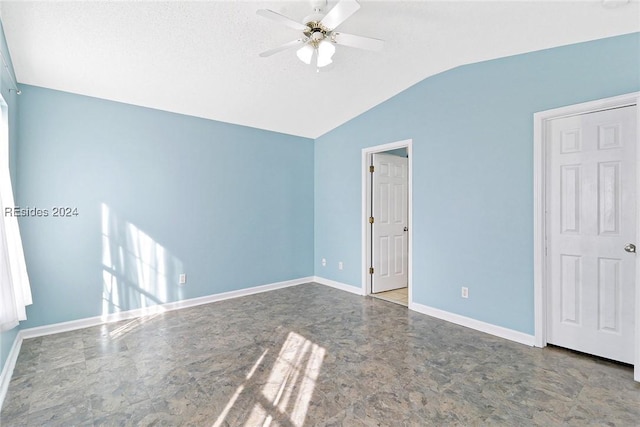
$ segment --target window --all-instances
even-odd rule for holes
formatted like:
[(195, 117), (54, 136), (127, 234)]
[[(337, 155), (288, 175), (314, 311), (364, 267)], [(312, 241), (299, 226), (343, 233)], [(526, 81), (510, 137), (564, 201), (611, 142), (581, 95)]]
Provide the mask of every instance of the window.
[(26, 320), (26, 306), (32, 303), (31, 294), (17, 218), (14, 214), (13, 210), (15, 206), (9, 168), (9, 136), (8, 105), (0, 94), (0, 108), (1, 112), (0, 125), (0, 257), (0, 331), (5, 331), (17, 327), (19, 320)]

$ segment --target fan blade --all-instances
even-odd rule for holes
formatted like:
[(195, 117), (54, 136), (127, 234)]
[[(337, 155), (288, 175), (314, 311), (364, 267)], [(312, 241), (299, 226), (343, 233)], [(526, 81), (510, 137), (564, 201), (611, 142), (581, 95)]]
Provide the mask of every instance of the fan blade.
[(360, 8), (359, 3), (355, 0), (341, 0), (335, 5), (321, 21), (320, 23), (325, 27), (332, 30), (336, 28), (341, 24)]
[(293, 48), (301, 45), (307, 42), (307, 39), (302, 38), (284, 44), (280, 46), (263, 52), (258, 55), (262, 57), (267, 57), (279, 52)]
[(261, 16), (275, 21), (285, 25), (291, 28), (302, 31), (308, 30), (307, 26), (278, 13), (268, 9), (259, 9), (256, 13)]
[(335, 32), (331, 35), (331, 40), (340, 45), (348, 46), (358, 48), (375, 51), (380, 51), (384, 46), (384, 41), (379, 39), (372, 38), (343, 33)]

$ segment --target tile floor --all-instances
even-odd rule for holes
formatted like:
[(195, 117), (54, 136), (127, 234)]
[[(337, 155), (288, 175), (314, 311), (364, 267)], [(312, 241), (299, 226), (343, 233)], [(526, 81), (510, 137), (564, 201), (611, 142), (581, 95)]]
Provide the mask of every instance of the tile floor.
[(372, 294), (372, 296), (383, 300), (396, 303), (404, 306), (408, 306), (408, 287), (404, 287), (406, 288), (401, 288), (383, 292), (375, 293), (377, 294)]
[(32, 339), (24, 341), (0, 416), (2, 427), (17, 426), (263, 426), (433, 426), (452, 425), (475, 426), (640, 425), (640, 385), (632, 380), (632, 368), (554, 348), (531, 348), (412, 312), (401, 306), (369, 297), (361, 297), (316, 284), (308, 284), (118, 323)]

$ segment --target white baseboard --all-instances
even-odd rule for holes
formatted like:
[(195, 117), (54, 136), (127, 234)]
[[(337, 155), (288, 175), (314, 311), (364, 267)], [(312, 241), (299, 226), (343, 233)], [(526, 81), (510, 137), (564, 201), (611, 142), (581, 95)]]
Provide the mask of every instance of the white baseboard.
[(314, 277), (309, 276), (303, 278), (279, 282), (233, 291), (227, 292), (162, 304), (149, 307), (108, 314), (108, 315), (81, 319), (49, 325), (24, 329), (20, 333), (24, 339), (70, 331), (99, 325), (124, 320), (185, 308), (192, 307), (205, 304), (264, 292), (307, 283), (314, 281)]
[(363, 295), (361, 287), (352, 286), (339, 282), (316, 276), (313, 277), (313, 282), (338, 289), (344, 291), (352, 293), (358, 295)]
[(17, 360), (20, 350), (23, 338), (20, 330), (18, 332), (3, 368), (0, 374), (0, 409), (1, 409), (8, 390), (9, 386), (12, 376)]
[(484, 322), (424, 305), (411, 302), (408, 309), (462, 326), (509, 340), (529, 346), (534, 346), (535, 338), (534, 336), (510, 329)]
[[(535, 336), (510, 329), (484, 322), (417, 303), (409, 303), (409, 309), (443, 320), (472, 329), (526, 345), (530, 346), (534, 346)], [(364, 295), (362, 288), (349, 285), (317, 276), (313, 277), (314, 282), (358, 295)]]

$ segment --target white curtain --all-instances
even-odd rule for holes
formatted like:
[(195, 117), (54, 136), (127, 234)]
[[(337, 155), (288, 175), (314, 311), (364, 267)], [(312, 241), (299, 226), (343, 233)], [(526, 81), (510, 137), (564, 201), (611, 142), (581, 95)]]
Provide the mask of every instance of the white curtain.
[(0, 95), (1, 122), (0, 127), (0, 259), (0, 331), (5, 331), (17, 327), (19, 320), (26, 320), (26, 306), (32, 303), (31, 291), (25, 263), (24, 253), (17, 218), (12, 214), (12, 210), (15, 205), (14, 201), (9, 169), (8, 115), (8, 107)]

